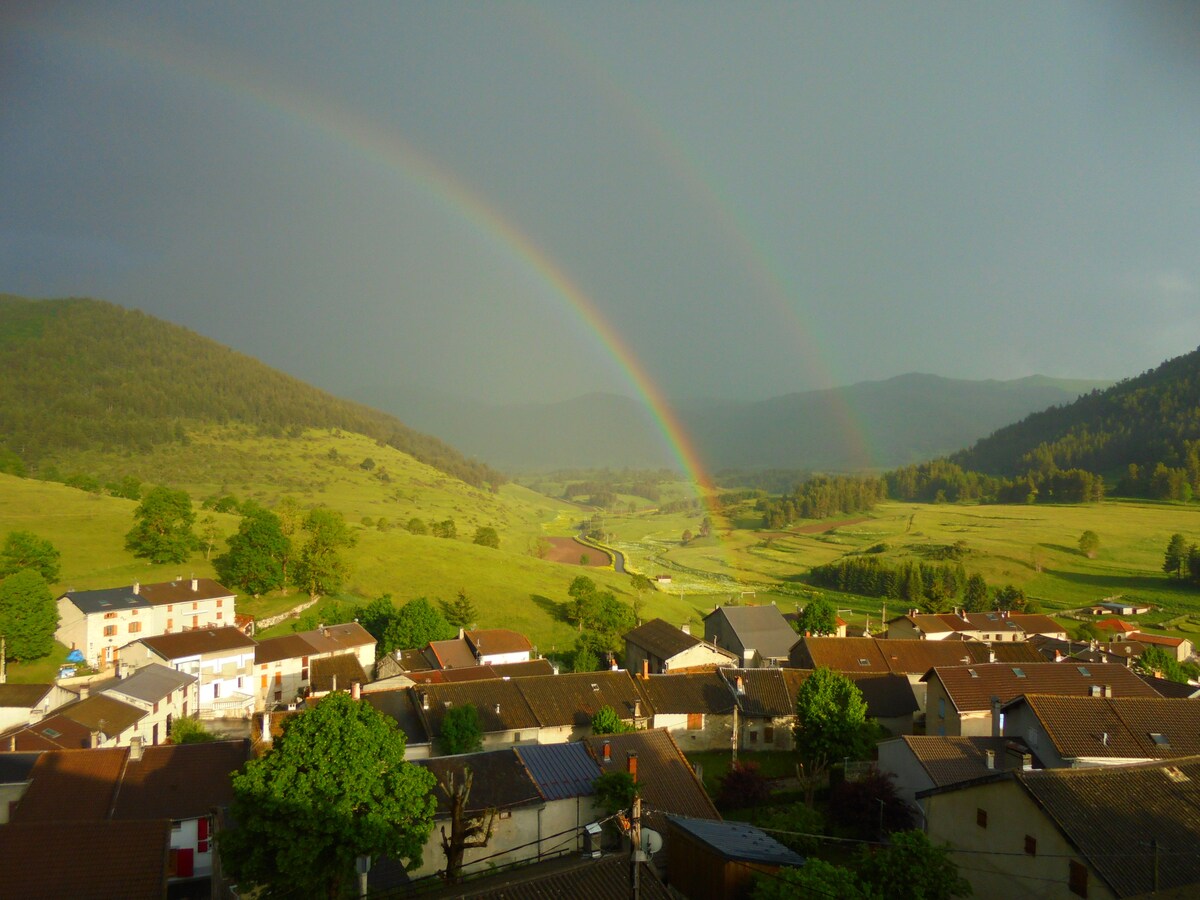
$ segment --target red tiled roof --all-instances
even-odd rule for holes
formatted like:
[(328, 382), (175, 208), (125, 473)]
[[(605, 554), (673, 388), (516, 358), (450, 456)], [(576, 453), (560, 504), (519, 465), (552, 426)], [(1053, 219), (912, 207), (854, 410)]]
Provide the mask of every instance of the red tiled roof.
[(507, 629), (485, 629), (465, 632), (465, 638), (471, 647), (480, 655), (492, 655), (525, 652), (532, 652), (532, 645), (526, 636), (518, 632)]
[(126, 820), (163, 818), (174, 819), (198, 818), (209, 814), (214, 807), (229, 806), (233, 797), (230, 776), (245, 763), (249, 755), (249, 740), (237, 740), (189, 744), (145, 747), (141, 761), (129, 760), (116, 797), (112, 818)]
[(1116, 696), (1152, 697), (1158, 695), (1129, 669), (1117, 664), (1103, 663), (1080, 666), (1068, 663), (1035, 664), (1024, 666), (995, 663), (970, 666), (937, 667), (922, 680), (930, 681), (934, 678), (940, 680), (949, 698), (959, 712), (990, 710), (992, 697), (998, 697), (1003, 704), (1023, 694), (1040, 693), (1086, 696), (1099, 687), (1110, 686)]
[(246, 649), (256, 647), (256, 642), (237, 628), (229, 626), (220, 628), (204, 628), (143, 638), (138, 642), (150, 648), (161, 657), (168, 660), (236, 649)]
[(31, 783), (14, 811), (11, 822), (19, 823), (76, 821), (94, 823), (108, 818), (128, 752), (127, 748), (60, 750), (43, 753), (30, 772)]
[(1176, 648), (1180, 647), (1186, 639), (1148, 633), (1139, 631), (1136, 631), (1129, 634), (1130, 639), (1146, 644)]

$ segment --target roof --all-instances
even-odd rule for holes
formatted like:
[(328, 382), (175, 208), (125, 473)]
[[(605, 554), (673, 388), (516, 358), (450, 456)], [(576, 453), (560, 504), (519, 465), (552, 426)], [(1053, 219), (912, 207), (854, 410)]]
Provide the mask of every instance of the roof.
[(0, 752), (0, 784), (11, 784), (24, 782), (28, 780), (33, 767), (41, 755), (39, 751), (31, 752)]
[(600, 774), (600, 767), (581, 742), (544, 745), (528, 745), (515, 748), (515, 752), (526, 768), (544, 798), (548, 801), (592, 795), (594, 791), (593, 784)]
[(477, 654), (481, 655), (485, 654), (490, 655), (526, 652), (531, 652), (533, 648), (528, 638), (523, 634), (507, 629), (486, 629), (465, 632), (464, 637)]
[(22, 684), (0, 683), (0, 708), (32, 708), (38, 705), (45, 696), (54, 686), (49, 684)]
[(1200, 756), (1160, 763), (1018, 772), (1012, 776), (1080, 852), (1118, 898), (1149, 893), (1156, 888), (1163, 892), (1200, 884), (1200, 856), (1194, 851), (1200, 843)]
[(707, 619), (720, 615), (724, 617), (744, 648), (754, 650), (764, 658), (787, 658), (791, 647), (796, 643), (798, 636), (774, 605), (759, 606), (731, 606), (719, 607), (705, 617), (707, 634)]
[(654, 618), (624, 634), (624, 640), (645, 650), (650, 654), (661, 659), (666, 660), (703, 642), (661, 618)]
[(702, 713), (710, 715), (729, 715), (735, 706), (733, 691), (716, 670), (709, 672), (681, 674), (658, 674), (636, 679), (637, 686), (652, 709), (659, 714), (673, 714)]
[(671, 816), (666, 818), (672, 827), (677, 828), (726, 859), (775, 866), (803, 866), (805, 859), (758, 828), (747, 823), (718, 821)]
[(311, 688), (314, 693), (334, 691), (335, 685), (348, 691), (353, 683), (366, 683), (368, 679), (356, 654), (352, 653), (340, 653), (333, 656), (314, 659), (311, 663)]
[[(1009, 738), (985, 736), (955, 736), (905, 735), (894, 739), (903, 742), (924, 770), (935, 788), (968, 781), (1010, 768), (1008, 754), (1010, 748), (1017, 754), (1029, 754), (1029, 749), (1022, 743)], [(994, 767), (989, 769), (986, 756), (989, 750), (993, 752)]]
[(102, 687), (93, 686), (101, 694), (120, 694), (151, 704), (165, 699), (173, 692), (196, 682), (198, 677), (155, 663), (139, 668), (125, 678), (105, 682)]
[(262, 664), (294, 658), (352, 652), (363, 646), (373, 645), (377, 642), (362, 626), (355, 622), (326, 626), (308, 631), (259, 641), (255, 650), (255, 664)]
[(54, 713), (36, 722), (12, 728), (0, 735), (0, 745), (7, 749), (14, 740), (16, 751), (39, 751), (61, 749), (78, 749), (90, 747), (91, 729), (60, 714)]
[(989, 710), (994, 696), (1004, 703), (1022, 694), (1039, 693), (1086, 696), (1096, 689), (1107, 685), (1118, 696), (1150, 697), (1157, 696), (1154, 691), (1126, 667), (1109, 663), (1091, 664), (1087, 666), (1068, 664), (1035, 664), (1022, 667), (999, 663), (968, 666), (937, 667), (921, 680), (929, 681), (936, 677), (942, 684), (947, 695), (959, 712)]
[(868, 673), (846, 673), (862, 694), (867, 706), (867, 712), (870, 717), (881, 719), (897, 718), (914, 714), (919, 708), (911, 683), (905, 676), (896, 674), (879, 675)]
[(109, 818), (116, 789), (128, 752), (127, 748), (57, 750), (41, 754), (30, 773), (31, 783), (13, 813), (11, 821), (15, 823), (56, 822), (64, 821), (93, 823)]
[[(754, 717), (783, 717), (795, 715), (795, 695), (800, 683), (811, 673), (807, 670), (768, 668), (753, 669), (721, 669), (720, 673), (732, 691), (739, 708), (744, 715)], [(784, 680), (786, 671), (790, 681)]]
[(233, 600), (235, 592), (211, 579), (205, 578), (181, 579), (175, 581), (140, 585), (140, 592), (153, 606), (220, 598)]
[(441, 669), (470, 667), (477, 666), (478, 662), (471, 648), (463, 637), (446, 640), (429, 642), (428, 650), (436, 667)]
[(219, 628), (204, 628), (166, 634), (143, 638), (133, 643), (140, 643), (149, 648), (164, 659), (172, 660), (212, 653), (243, 649), (256, 648), (256, 642), (236, 627), (228, 626)]
[(1177, 648), (1183, 644), (1186, 638), (1154, 634), (1141, 631), (1136, 631), (1129, 634), (1131, 639), (1140, 643)]
[(1032, 694), (1019, 698), (1005, 707), (1010, 708), (1024, 703), (1037, 718), (1056, 751), (1063, 758), (1167, 759), (1200, 754), (1200, 705), (1188, 699), (1171, 699), (1160, 697), (1101, 697), (1055, 696)]
[(402, 688), (393, 690), (363, 693), (362, 699), (380, 712), (392, 718), (396, 723), (398, 728), (405, 733), (408, 745), (427, 744), (431, 741), (423, 720), (414, 706), (415, 692), (410, 688)]
[(527, 769), (512, 748), (418, 760), (412, 762), (432, 772), (440, 783), (433, 791), (437, 804), (435, 818), (449, 817), (449, 801), (446, 793), (441, 787), (442, 782), (452, 777), (456, 786), (462, 783), (466, 769), (470, 770), (472, 777), (472, 788), (467, 799), (466, 812), (471, 815), (490, 809), (503, 810), (544, 804), (543, 798)]
[(441, 720), (451, 707), (472, 704), (477, 708), (483, 733), (539, 728), (540, 723), (514, 680), (497, 680), (493, 679), (455, 684), (430, 684), (414, 690), (429, 734), (433, 738), (439, 737)]
[(1034, 647), (1024, 642), (952, 642), (941, 640), (910, 640), (864, 637), (860, 638), (804, 637), (794, 648), (790, 658), (792, 665), (801, 668), (827, 667), (843, 673), (861, 672), (870, 673), (923, 674), (933, 667), (988, 662), (994, 654), (997, 661), (1035, 663), (1046, 662)]
[(1193, 698), (1200, 693), (1200, 687), (1194, 684), (1175, 682), (1139, 672), (1139, 677), (1153, 688), (1160, 696), (1174, 698)]
[[(628, 752), (636, 752), (638, 756), (638, 782), (642, 785), (643, 819), (647, 826), (662, 831), (666, 814), (717, 820), (721, 818), (687, 760), (665, 729), (653, 729), (621, 734), (588, 737), (583, 740), (603, 771), (626, 770)], [(610, 745), (610, 761), (603, 762), (603, 745)]]
[(490, 668), (496, 677), (505, 678), (533, 676), (535, 675), (548, 676), (555, 674), (554, 666), (548, 659), (540, 658), (526, 661), (507, 663), (494, 663), (484, 668)]
[(140, 760), (129, 759), (113, 805), (112, 818), (120, 820), (165, 818), (174, 819), (198, 818), (209, 814), (214, 807), (228, 807), (234, 799), (230, 775), (241, 768), (249, 756), (250, 743), (247, 739), (146, 747)]
[(622, 720), (635, 718), (635, 710), (642, 716), (651, 716), (652, 712), (644, 703), (631, 675), (625, 670), (561, 674), (557, 676), (526, 677), (513, 680), (539, 723), (547, 727), (561, 726), (584, 727), (590, 724), (592, 717), (604, 706), (610, 706)]
[(67, 599), (86, 615), (123, 609), (142, 608), (149, 608), (151, 604), (144, 595), (134, 593), (132, 586), (83, 591), (69, 591), (61, 595), (59, 599)]
[[(66, 718), (88, 729), (110, 737), (118, 735), (141, 720), (146, 714), (142, 709), (103, 694), (95, 694), (65, 705), (57, 710), (54, 718)], [(36, 729), (48, 723), (48, 718), (30, 727)]]
[(159, 900), (166, 895), (170, 823), (165, 820), (153, 821), (105, 822), (89, 824), (84, 839), (70, 839), (70, 852), (64, 852), (64, 827), (62, 823), (10, 823), (2, 827), (4, 839), (0, 843), (0, 881), (10, 897), (70, 897), (79, 900), (103, 900), (119, 896), (127, 900)]
[(1139, 629), (1137, 626), (1115, 617), (1111, 618), (1101, 619), (1094, 623), (1094, 627), (1099, 630), (1123, 633), (1135, 632)]
[[(473, 900), (561, 900), (565, 898), (621, 898), (629, 895), (629, 860), (625, 855), (607, 854), (598, 859), (559, 861), (529, 866), (480, 882), (457, 886), (454, 896)], [(639, 889), (644, 900), (668, 900), (668, 892), (651, 868), (643, 862), (639, 878)]]

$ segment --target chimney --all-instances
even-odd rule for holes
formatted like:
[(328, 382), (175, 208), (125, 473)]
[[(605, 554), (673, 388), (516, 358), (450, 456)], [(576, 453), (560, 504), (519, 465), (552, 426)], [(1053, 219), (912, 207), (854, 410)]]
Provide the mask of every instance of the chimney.
[(458, 630), (458, 640), (464, 640), (465, 636), (465, 629), (460, 626)]
[(691, 634), (690, 627), (690, 623), (685, 622), (681, 624), (680, 629), (684, 634), (689, 635)]
[(604, 763), (607, 763), (611, 761), (611, 742), (607, 740), (603, 742), (602, 751), (602, 758)]
[(402, 658), (402, 650), (397, 648), (394, 652), (394, 659), (398, 662), (400, 662)]
[(270, 727), (270, 713), (264, 711), (262, 715), (261, 726), (261, 739), (263, 743), (268, 744), (272, 743), (272, 737)]
[(638, 763), (637, 758), (638, 754), (632, 751), (627, 754), (627, 770), (636, 785), (638, 778)]
[(140, 582), (135, 581), (132, 586), (132, 593), (135, 595), (139, 595), (140, 591)]
[(429, 710), (429, 701), (428, 694), (422, 691), (420, 694), (422, 705), (422, 710)]
[(496, 703), (494, 708), (495, 710), (495, 714), (498, 715), (500, 714), (500, 704)]
[(611, 663), (611, 671), (615, 672), (619, 670), (619, 668), (615, 656)]
[(644, 658), (642, 662), (642, 666), (641, 677), (644, 679), (648, 679), (649, 673), (649, 660)]
[(640, 718), (642, 714), (641, 709), (640, 699), (634, 699), (634, 719)]
[(353, 681), (351, 687), (351, 695), (354, 700), (361, 700), (361, 683), (357, 681)]
[(194, 577), (191, 580), (191, 588), (192, 592), (198, 592), (198, 579)]
[(1103, 732), (1101, 736), (1101, 742), (1103, 746), (1108, 747), (1108, 732)]
[(1062, 652), (1056, 648), (1054, 662), (1059, 663), (1057, 662), (1061, 662), (1064, 658)]
[(9, 748), (10, 752), (16, 752), (17, 746), (17, 742), (16, 735), (14, 734), (9, 737)]
[(1029, 771), (1033, 768), (1032, 763), (1032, 754), (1026, 753), (1021, 756), (1022, 764), (1022, 771)]
[(741, 695), (745, 695), (745, 689), (744, 680), (742, 676), (738, 675), (736, 679), (736, 690), (737, 694)]
[(337, 674), (333, 672), (331, 679), (331, 693), (337, 691)]
[(78, 695), (80, 700), (87, 699), (89, 695), (89, 684), (82, 684), (78, 686)]
[(1002, 737), (1002, 724), (1001, 702), (998, 696), (991, 697), (992, 727), (992, 737)]
[(1107, 698), (1113, 698), (1113, 689), (1110, 683), (1103, 685), (1103, 696)]
[(989, 748), (986, 752), (986, 765), (987, 769), (991, 770), (995, 769), (995, 751)]
[(98, 731), (91, 731), (89, 739), (89, 747), (93, 749), (97, 748), (101, 742), (101, 733)]
[(996, 663), (996, 654), (994, 649), (989, 646), (988, 655), (988, 659), (989, 663)]
[(140, 736), (135, 736), (130, 739), (129, 758), (130, 761), (141, 761), (143, 754), (143, 738)]

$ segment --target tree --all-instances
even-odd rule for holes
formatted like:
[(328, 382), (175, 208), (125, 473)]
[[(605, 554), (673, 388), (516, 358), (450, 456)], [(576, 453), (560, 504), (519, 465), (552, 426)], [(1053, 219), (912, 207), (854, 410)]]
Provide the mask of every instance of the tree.
[(540, 536), (530, 540), (529, 549), (529, 555), (539, 559), (543, 559), (549, 554), (552, 545), (548, 538), (544, 536)]
[(291, 554), (291, 541), (283, 534), (279, 517), (266, 509), (250, 503), (236, 533), (227, 539), (229, 550), (214, 559), (213, 564), (223, 583), (233, 585), (255, 596), (279, 589), (284, 583), (283, 561)]
[(148, 492), (134, 512), (135, 525), (126, 535), (125, 547), (137, 557), (146, 558), (156, 564), (185, 562), (196, 542), (192, 529), (195, 519), (190, 496), (184, 491), (175, 491), (163, 486), (157, 486)]
[(620, 734), (631, 732), (635, 729), (622, 720), (614, 709), (609, 705), (602, 705), (592, 717), (591, 722), (592, 731), (594, 735)]
[(724, 810), (759, 807), (770, 798), (771, 789), (757, 762), (749, 761), (733, 762), (730, 768), (720, 779), (716, 802)]
[(442, 718), (438, 743), (439, 750), (444, 755), (453, 755), (476, 752), (482, 749), (482, 727), (477, 708), (472, 704), (469, 703), (451, 707)]
[(419, 518), (413, 517), (407, 523), (406, 528), (411, 534), (418, 535), (424, 535), (428, 533), (428, 528), (425, 522)]
[(206, 514), (200, 523), (200, 546), (204, 549), (206, 561), (210, 560), (212, 551), (216, 548), (217, 540), (220, 536), (220, 529), (214, 516), (210, 514)]
[(968, 578), (964, 587), (963, 600), (963, 605), (967, 612), (985, 612), (989, 609), (988, 598), (988, 587), (986, 581), (980, 573), (972, 573)]
[(1165, 554), (1163, 570), (1166, 574), (1182, 578), (1185, 570), (1187, 558), (1187, 547), (1185, 539), (1182, 534), (1176, 533), (1171, 536)]
[(806, 803), (812, 805), (818, 780), (826, 776), (832, 763), (848, 757), (859, 759), (869, 748), (873, 731), (868, 721), (866, 704), (857, 686), (845, 676), (824, 667), (815, 670), (802, 684), (797, 694), (797, 719), (794, 727), (795, 747), (802, 766)]
[(343, 896), (356, 880), (356, 857), (386, 855), (410, 871), (421, 864), (421, 851), (433, 827), (435, 776), (404, 760), (405, 736), (391, 721), (368, 704), (340, 691), (326, 696), (313, 708), (288, 719), (270, 751), (232, 776), (234, 797), (230, 816), (237, 826), (223, 834), (219, 846), (225, 870), (244, 888), (260, 888), (269, 896)]
[(1137, 670), (1145, 674), (1163, 678), (1169, 681), (1180, 683), (1186, 683), (1188, 679), (1187, 673), (1175, 657), (1160, 647), (1148, 647), (1137, 660), (1134, 665)]
[(280, 499), (274, 511), (279, 519), (281, 533), (288, 539), (287, 551), (281, 559), (281, 565), (283, 574), (282, 589), (284, 594), (288, 593), (289, 586), (291, 582), (288, 571), (293, 558), (297, 537), (303, 526), (305, 514), (296, 498), (289, 495)]
[(433, 536), (446, 539), (455, 539), (457, 536), (457, 530), (455, 522), (452, 518), (448, 518), (440, 522), (430, 522), (430, 531)]
[(852, 870), (809, 856), (803, 866), (782, 868), (772, 875), (761, 875), (755, 880), (752, 900), (794, 900), (798, 898), (837, 898), (841, 900), (874, 900), (871, 893), (865, 888)]
[(500, 545), (500, 540), (497, 532), (494, 527), (486, 526), (477, 526), (473, 540), (474, 544), (488, 547), (498, 549)]
[(577, 640), (576, 648), (571, 658), (571, 672), (593, 672), (597, 670), (599, 665), (599, 659), (591, 647), (581, 639)]
[(690, 543), (693, 539), (693, 533), (689, 530), (684, 530), (681, 536), (681, 543), (685, 545)]
[(21, 660), (39, 659), (51, 653), (54, 647), (54, 636), (59, 620), (57, 606), (46, 582), (36, 569), (25, 568), (0, 580), (0, 634), (6, 638), (6, 655)]
[(1094, 558), (1100, 545), (1100, 540), (1098, 535), (1093, 531), (1089, 530), (1085, 530), (1081, 535), (1078, 542), (1079, 549), (1089, 558)]
[(303, 528), (308, 537), (300, 552), (295, 575), (296, 584), (314, 600), (324, 594), (337, 591), (348, 573), (348, 566), (339, 554), (340, 550), (354, 546), (355, 537), (346, 524), (341, 514), (328, 508), (319, 507), (309, 511), (304, 520)]
[(823, 598), (816, 598), (808, 603), (800, 613), (794, 624), (794, 628), (802, 635), (824, 636), (837, 634), (837, 612), (834, 606)]
[(1005, 611), (1021, 612), (1025, 611), (1028, 604), (1026, 596), (1023, 590), (1010, 584), (995, 590), (993, 600), (995, 609)]
[(866, 848), (861, 852), (858, 869), (859, 877), (874, 895), (885, 897), (889, 900), (950, 900), (955, 897), (971, 896), (971, 884), (959, 875), (957, 867), (949, 856), (951, 849), (949, 845), (935, 846), (923, 831), (909, 830), (893, 834), (889, 845), (873, 852)]
[(568, 603), (568, 620), (576, 623), (580, 634), (590, 614), (590, 608), (594, 605), (597, 592), (596, 584), (590, 577), (580, 575), (576, 577), (569, 586), (568, 593), (571, 599)]
[(595, 803), (609, 815), (622, 810), (628, 809), (640, 791), (640, 786), (629, 772), (619, 769), (614, 769), (599, 776), (593, 783)]
[(477, 611), (475, 606), (469, 598), (464, 588), (460, 588), (455, 599), (450, 602), (439, 600), (439, 606), (448, 624), (456, 628), (468, 626), (477, 621)]
[(36, 570), (48, 584), (57, 581), (60, 571), (60, 553), (49, 540), (45, 540), (28, 531), (20, 530), (9, 532), (0, 551), (0, 579), (24, 569)]
[(451, 831), (447, 834), (445, 826), (440, 827), (442, 848), (447, 860), (444, 876), (447, 883), (453, 884), (458, 882), (466, 849), (486, 847), (491, 838), (498, 813), (497, 809), (491, 808), (482, 811), (481, 815), (467, 816), (469, 799), (473, 783), (473, 773), (469, 767), (464, 767), (461, 780), (456, 781), (453, 772), (438, 780), (438, 787), (448, 798), (450, 809)]
[(912, 810), (897, 792), (893, 773), (874, 770), (860, 779), (843, 781), (830, 790), (829, 813), (831, 822), (860, 838), (870, 840), (883, 840), (888, 833), (913, 828), (915, 823)]
[(216, 741), (216, 736), (207, 730), (199, 720), (188, 716), (173, 719), (171, 727), (170, 736), (172, 743), (177, 744), (205, 743)]
[(425, 598), (416, 598), (408, 602), (387, 619), (382, 635), (377, 646), (377, 655), (384, 655), (398, 649), (414, 649), (423, 647), (431, 641), (446, 640), (454, 637), (457, 632), (436, 607)]

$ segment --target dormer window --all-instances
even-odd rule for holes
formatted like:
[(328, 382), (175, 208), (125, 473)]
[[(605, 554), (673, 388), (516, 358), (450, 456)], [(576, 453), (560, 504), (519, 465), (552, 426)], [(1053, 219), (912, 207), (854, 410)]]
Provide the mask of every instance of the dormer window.
[(865, 658), (859, 658), (858, 662), (860, 666), (870, 666), (870, 661)]
[(1012, 670), (1015, 677), (1020, 678), (1025, 678), (1026, 675), (1023, 669), (1014, 667)]
[(1161, 733), (1149, 733), (1150, 738), (1157, 748), (1166, 749), (1170, 749), (1170, 743), (1168, 737)]
[(1081, 675), (1081, 676), (1086, 677), (1090, 677), (1090, 672), (1086, 667), (1082, 666), (1078, 666), (1077, 669)]

